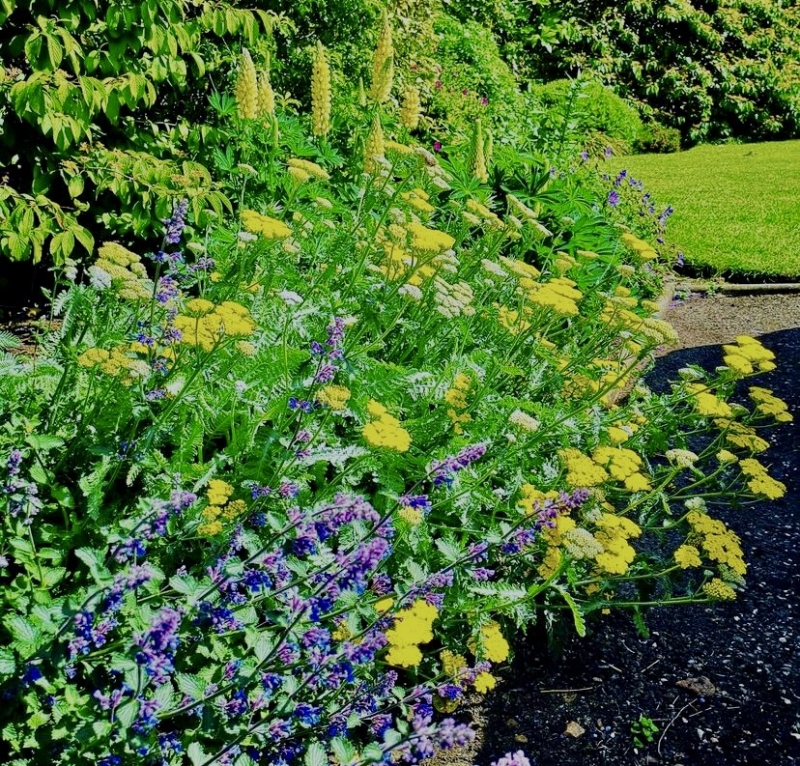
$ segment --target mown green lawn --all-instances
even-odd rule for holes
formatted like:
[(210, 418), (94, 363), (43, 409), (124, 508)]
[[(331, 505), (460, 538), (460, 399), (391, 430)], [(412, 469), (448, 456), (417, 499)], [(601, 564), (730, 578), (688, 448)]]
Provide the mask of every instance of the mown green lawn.
[(644, 182), (646, 190), (651, 191), (661, 207), (670, 204), (676, 209), (667, 226), (667, 241), (676, 245), (684, 252), (687, 263), (698, 267), (709, 266), (718, 271), (800, 278), (800, 141), (698, 147), (672, 155), (643, 155), (619, 158), (613, 162), (619, 169), (626, 168), (633, 177)]

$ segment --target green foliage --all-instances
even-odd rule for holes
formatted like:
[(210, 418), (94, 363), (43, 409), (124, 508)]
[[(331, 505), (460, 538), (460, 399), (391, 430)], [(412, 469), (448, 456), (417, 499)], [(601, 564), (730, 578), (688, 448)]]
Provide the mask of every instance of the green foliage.
[(652, 719), (641, 714), (638, 720), (631, 723), (630, 728), (634, 744), (638, 748), (642, 748), (654, 741), (655, 735), (659, 732), (659, 727)]
[[(478, 178), (462, 133), (444, 134), (439, 158), (417, 143), (397, 122), (397, 104), (355, 106), (332, 118), (331, 142), (311, 136), (310, 119), (281, 98), (272, 117), (243, 120), (229, 97), (211, 102), (218, 119), (208, 175), (188, 163), (183, 173), (235, 201), (234, 216), (186, 202), (172, 208), (164, 240), (146, 268), (139, 244), (104, 243), (83, 274), (68, 265), (48, 299), (54, 320), (43, 326), (35, 354), (2, 358), (0, 433), (0, 691), (5, 701), (4, 745), (18, 765), (131, 762), (145, 752), (177, 766), (184, 759), (206, 766), (241, 748), (235, 763), (274, 762), (290, 748), (307, 765), (421, 758), (420, 723), (436, 742), (436, 725), (424, 696), (446, 684), (455, 699), (436, 702), (442, 712), (471, 691), (485, 692), (496, 683), (490, 671), (509, 657), (509, 637), (542, 616), (581, 634), (598, 611), (734, 599), (746, 569), (736, 536), (709, 514), (705, 499), (779, 497), (784, 489), (751, 454), (765, 448), (755, 428), (792, 418), (777, 400), (754, 388), (755, 407), (728, 407), (737, 380), (773, 364), (770, 351), (742, 337), (712, 374), (692, 369), (664, 395), (636, 384), (636, 374), (675, 333), (655, 315), (662, 269), (657, 248), (619, 227), (625, 208), (608, 206), (605, 187), (593, 188), (579, 170), (560, 171), (534, 152), (499, 143), (489, 185)], [(86, 172), (132, 176), (135, 150), (111, 150)], [(164, 215), (157, 178), (114, 193), (144, 196)], [(454, 722), (442, 722), (442, 741), (469, 738)], [(378, 735), (362, 711), (388, 716)], [(19, 352), (1, 335), (0, 348)]]
[[(738, 137), (752, 140), (785, 138), (797, 135), (800, 128), (800, 8), (794, 3), (781, 3), (770, 0), (722, 0), (712, 3), (647, 0), (623, 3), (595, 0), (588, 2), (518, 4), (500, 1), (486, 7), (487, 24), (496, 21), (499, 35), (505, 40), (504, 54), (524, 76), (548, 80), (584, 72), (599, 77), (623, 97), (640, 103), (646, 116), (679, 129), (686, 143)], [(456, 4), (462, 14), (480, 13), (469, 0)]]
[[(185, 161), (215, 141), (212, 130), (204, 124), (204, 111), (214, 75), (225, 75), (233, 60), (220, 41), (257, 44), (259, 36), (282, 23), (272, 14), (235, 7), (236, 3), (194, 3), (187, 0), (153, 0), (123, 5), (76, 1), (57, 4), (57, 16), (48, 0), (23, 3), (5, 2), (0, 13), (0, 50), (7, 65), (0, 79), (0, 116), (4, 128), (0, 142), (0, 166), (6, 179), (0, 205), (0, 252), (14, 260), (41, 259), (45, 253), (58, 264), (71, 255), (77, 245), (91, 253), (95, 236), (113, 219), (112, 231), (153, 236), (156, 215), (171, 206), (169, 200), (190, 196), (197, 212), (208, 209), (218, 212), (227, 202), (216, 193), (205, 170)], [(163, 199), (161, 211), (156, 211), (154, 194)]]
[(580, 136), (584, 143), (611, 143), (622, 153), (628, 153), (642, 137), (643, 125), (637, 109), (629, 105), (609, 88), (596, 81), (586, 80), (571, 81), (567, 80), (558, 80), (541, 85), (531, 86), (530, 91), (533, 100), (543, 108), (546, 118), (555, 121), (567, 111), (570, 132), (580, 144)]
[(681, 150), (681, 136), (680, 131), (676, 128), (665, 126), (655, 121), (644, 122), (642, 132), (637, 141), (636, 147), (640, 153), (672, 153)]

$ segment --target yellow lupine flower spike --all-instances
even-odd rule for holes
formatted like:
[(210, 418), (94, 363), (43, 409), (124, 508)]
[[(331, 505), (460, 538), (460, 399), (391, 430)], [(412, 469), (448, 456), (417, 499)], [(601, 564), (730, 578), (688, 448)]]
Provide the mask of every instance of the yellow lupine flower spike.
[(382, 28), (374, 56), (370, 96), (375, 102), (382, 103), (387, 100), (391, 91), (394, 71), (394, 51), (392, 37), (392, 31), (388, 16), (384, 10), (382, 17)]
[(311, 89), (312, 101), (312, 131), (315, 136), (324, 136), (331, 130), (331, 88), (330, 69), (324, 48), (318, 40), (313, 60)]
[(235, 97), (240, 117), (244, 119), (255, 119), (258, 115), (258, 108), (259, 94), (257, 73), (248, 49), (243, 49), (240, 64), (240, 70), (235, 89)]
[(421, 113), (421, 105), (419, 91), (416, 87), (410, 86), (405, 90), (401, 107), (400, 116), (401, 124), (410, 131), (415, 130), (419, 124)]

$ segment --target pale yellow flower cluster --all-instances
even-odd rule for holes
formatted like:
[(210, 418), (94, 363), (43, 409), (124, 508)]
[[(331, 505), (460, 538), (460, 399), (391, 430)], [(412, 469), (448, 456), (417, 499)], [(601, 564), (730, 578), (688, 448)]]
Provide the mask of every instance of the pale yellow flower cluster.
[(258, 118), (259, 108), (259, 94), (257, 73), (251, 55), (247, 49), (243, 49), (240, 61), (240, 69), (235, 88), (235, 98), (239, 114), (242, 119), (252, 120)]
[(692, 397), (695, 409), (697, 413), (706, 417), (723, 418), (729, 418), (733, 416), (733, 412), (727, 402), (718, 398), (714, 393), (710, 391), (706, 385), (699, 383), (686, 383), (685, 387), (687, 391)]
[(556, 277), (547, 282), (542, 283), (526, 278), (520, 279), (520, 291), (528, 303), (551, 310), (558, 315), (567, 317), (579, 315), (578, 301), (584, 296), (576, 287), (576, 282), (565, 277)]
[(778, 499), (784, 496), (786, 492), (786, 485), (770, 476), (769, 475), (767, 469), (757, 460), (753, 458), (748, 458), (739, 461), (739, 465), (744, 475), (748, 477), (747, 485), (753, 493), (767, 498), (771, 500)]
[(478, 118), (475, 122), (471, 143), (468, 165), (473, 178), (485, 184), (489, 180), (485, 151), (485, 147), (482, 121)]
[(410, 131), (414, 130), (418, 127), (422, 111), (419, 91), (416, 87), (410, 86), (405, 89), (401, 106), (400, 117), (400, 121), (403, 126)]
[(466, 396), (471, 386), (472, 382), (471, 378), (463, 373), (459, 373), (455, 378), (452, 386), (446, 392), (444, 397), (445, 401), (449, 406), (447, 414), (452, 423), (455, 433), (459, 435), (463, 433), (463, 424), (472, 421), (471, 415), (463, 411), (468, 407)]
[(606, 300), (600, 319), (610, 327), (617, 330), (627, 331), (644, 336), (652, 341), (654, 345), (673, 344), (678, 343), (678, 337), (673, 327), (667, 322), (652, 316), (642, 317), (630, 310), (638, 304), (637, 300), (631, 296), (629, 289), (619, 285), (614, 296)]
[(289, 158), (287, 162), (288, 167), (302, 171), (309, 176), (321, 181), (326, 181), (330, 180), (330, 176), (327, 171), (318, 164), (312, 161), (296, 158)]
[(536, 211), (526, 205), (513, 194), (507, 194), (506, 199), (510, 210), (519, 217), (528, 222), (538, 222), (538, 215)]
[(253, 333), (256, 326), (247, 308), (233, 301), (226, 301), (218, 306), (204, 299), (194, 299), (187, 302), (185, 309), (187, 313), (177, 315), (173, 324), (182, 334), (181, 343), (191, 346), (198, 346), (205, 351), (210, 351), (226, 337), (246, 337)]
[[(497, 622), (492, 621), (480, 628), (480, 646), (483, 658), (491, 662), (496, 663), (505, 661), (509, 657), (510, 648), (508, 643), (502, 633), (500, 626)], [(476, 654), (477, 648), (475, 641), (470, 641), (468, 645), (472, 652)]]
[(379, 115), (376, 113), (369, 133), (365, 144), (364, 153), (364, 161), (363, 168), (365, 173), (373, 174), (378, 170), (380, 163), (384, 158), (385, 152), (385, 141)]
[(416, 188), (408, 192), (401, 193), (401, 198), (407, 202), (407, 204), (417, 212), (425, 215), (429, 215), (435, 211), (435, 207), (428, 202), (429, 196), (425, 191), (419, 188)]
[(88, 270), (93, 282), (101, 286), (111, 288), (121, 299), (133, 301), (148, 300), (153, 296), (153, 282), (148, 278), (146, 269), (139, 256), (115, 242), (106, 242), (98, 250), (98, 259)]
[(373, 62), (370, 96), (376, 103), (384, 103), (390, 95), (394, 72), (394, 52), (392, 36), (392, 30), (388, 15), (384, 9), (382, 16), (382, 28), (374, 55)]
[(503, 327), (512, 335), (518, 335), (527, 331), (531, 327), (530, 322), (523, 318), (518, 310), (508, 308), (496, 303), (494, 305), (498, 312), (498, 322)]
[(587, 488), (597, 486), (608, 480), (609, 475), (605, 469), (579, 450), (575, 448), (568, 448), (557, 451), (559, 456), (567, 470), (566, 483), (573, 488)]
[(108, 350), (97, 348), (89, 348), (78, 357), (77, 362), (81, 367), (92, 368), (98, 367), (104, 374), (117, 378), (124, 386), (129, 386), (137, 381), (146, 379), (150, 375), (151, 367), (147, 362), (137, 357), (130, 346), (119, 346)]
[(329, 407), (335, 411), (344, 411), (351, 396), (350, 390), (344, 386), (336, 385), (329, 385), (320, 389), (316, 395), (316, 400), (320, 403)]
[(643, 262), (652, 260), (657, 257), (657, 253), (653, 247), (648, 243), (632, 234), (627, 232), (621, 235), (621, 240), (630, 250), (634, 252), (638, 259)]
[(714, 519), (699, 511), (693, 510), (688, 513), (686, 518), (696, 535), (702, 539), (701, 545), (708, 558), (726, 566), (737, 576), (742, 578), (746, 573), (747, 567), (744, 561), (739, 537), (725, 526), (722, 521)]
[(520, 487), (521, 496), (516, 504), (524, 511), (526, 515), (532, 515), (538, 511), (546, 500), (557, 500), (560, 494), (554, 490), (543, 492), (527, 482)]
[(284, 239), (291, 236), (292, 230), (283, 222), (252, 210), (246, 209), (241, 213), (241, 219), (245, 230), (254, 234), (259, 234), (268, 240)]
[(486, 206), (469, 197), (465, 204), (466, 210), (476, 217), (477, 221), (477, 225), (486, 224), (490, 229), (500, 230), (504, 229), (505, 225), (499, 217)]
[(601, 446), (595, 450), (592, 457), (596, 463), (604, 467), (613, 478), (623, 482), (626, 488), (632, 492), (649, 491), (651, 487), (649, 480), (642, 472), (643, 462), (640, 456), (632, 450), (620, 447)]
[(368, 404), (367, 409), (369, 414), (373, 419), (362, 428), (362, 437), (372, 446), (393, 450), (399, 452), (407, 452), (411, 444), (411, 436), (400, 424), (399, 420), (391, 415), (386, 408), (375, 400), (371, 400)]
[(313, 55), (311, 88), (312, 106), (312, 131), (315, 136), (324, 136), (331, 130), (331, 80), (330, 69), (325, 50), (322, 44), (318, 41)]
[(758, 436), (754, 428), (739, 422), (723, 418), (719, 418), (714, 421), (717, 426), (725, 432), (725, 438), (727, 442), (735, 446), (754, 452), (762, 452), (768, 449), (770, 443)]
[(736, 600), (736, 591), (729, 585), (718, 578), (713, 578), (710, 582), (703, 584), (702, 589), (707, 596), (713, 600)]
[(595, 538), (602, 546), (604, 551), (595, 558), (596, 563), (605, 573), (624, 575), (635, 558), (635, 550), (627, 541), (631, 538), (640, 537), (641, 529), (636, 523), (625, 517), (609, 513), (603, 513), (601, 518), (596, 522), (599, 529), (595, 534)]
[(676, 549), (673, 555), (676, 563), (683, 569), (702, 566), (702, 561), (699, 549), (695, 546), (687, 544), (683, 544)]
[(220, 534), (224, 530), (224, 526), (221, 520), (230, 521), (242, 516), (247, 510), (247, 505), (244, 500), (235, 500), (228, 502), (230, 497), (234, 493), (234, 488), (226, 482), (218, 479), (212, 479), (207, 490), (208, 504), (201, 513), (204, 523), (199, 526), (197, 530), (200, 535), (210, 537)]
[(455, 239), (450, 235), (439, 230), (426, 227), (421, 224), (416, 222), (409, 223), (407, 228), (411, 236), (410, 247), (418, 251), (424, 252), (441, 253), (451, 249), (455, 243)]

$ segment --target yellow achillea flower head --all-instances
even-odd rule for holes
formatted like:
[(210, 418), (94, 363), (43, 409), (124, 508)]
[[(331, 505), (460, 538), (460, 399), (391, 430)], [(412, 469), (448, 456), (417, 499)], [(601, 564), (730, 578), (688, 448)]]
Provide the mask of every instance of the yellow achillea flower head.
[(388, 98), (391, 90), (394, 72), (394, 52), (391, 25), (387, 14), (384, 9), (382, 16), (382, 27), (373, 61), (372, 78), (370, 96), (376, 103), (384, 103)]
[(440, 653), (440, 659), (442, 663), (442, 670), (445, 675), (452, 678), (458, 678), (462, 670), (468, 667), (467, 659), (462, 655), (458, 654), (446, 649)]
[(256, 326), (247, 308), (237, 303), (230, 301), (226, 301), (199, 316), (180, 314), (175, 317), (174, 327), (182, 333), (181, 344), (191, 346), (198, 346), (206, 351), (210, 351), (226, 337), (237, 337), (248, 336), (252, 334)]
[(249, 120), (256, 119), (259, 114), (259, 94), (257, 73), (252, 59), (248, 50), (243, 48), (240, 63), (240, 69), (235, 88), (235, 97), (240, 117)]
[(498, 623), (491, 622), (481, 628), (481, 634), (483, 641), (483, 650), (485, 658), (492, 662), (499, 663), (507, 659), (509, 654), (510, 648), (508, 643), (503, 636)]
[(284, 239), (292, 235), (292, 231), (288, 226), (279, 220), (263, 215), (252, 210), (244, 210), (241, 215), (242, 224), (247, 231), (256, 234), (260, 234), (266, 239)]
[(393, 627), (385, 633), (390, 649), (386, 656), (387, 663), (401, 667), (415, 667), (422, 659), (422, 655), (418, 645), (433, 640), (432, 624), (438, 616), (438, 610), (433, 606), (422, 600), (417, 600), (413, 605), (397, 613)]
[(405, 89), (401, 106), (400, 117), (401, 124), (410, 131), (415, 130), (419, 124), (421, 113), (421, 104), (419, 91), (416, 87), (410, 86)]
[(469, 169), (473, 177), (482, 183), (488, 183), (488, 170), (485, 155), (485, 151), (483, 131), (481, 120), (477, 118), (472, 138), (469, 162)]
[(674, 557), (675, 561), (683, 570), (691, 567), (700, 567), (702, 563), (699, 550), (695, 546), (689, 545), (681, 545), (674, 553)]
[(207, 491), (207, 496), (210, 504), (215, 505), (224, 505), (233, 493), (234, 489), (229, 483), (219, 479), (212, 479), (209, 483)]
[(422, 653), (417, 645), (410, 644), (399, 646), (392, 645), (387, 653), (385, 658), (387, 663), (394, 666), (403, 668), (416, 667), (422, 660)]
[(324, 136), (331, 130), (331, 86), (330, 69), (324, 48), (318, 40), (313, 59), (311, 88), (312, 104), (312, 131), (315, 136)]
[(455, 241), (453, 237), (444, 232), (426, 227), (419, 223), (413, 222), (406, 227), (411, 235), (411, 247), (416, 250), (427, 252), (443, 252), (452, 248)]
[(474, 688), (478, 693), (485, 694), (496, 687), (496, 678), (491, 674), (487, 672), (481, 672), (476, 677), (474, 683)]
[(275, 100), (274, 91), (271, 84), (269, 68), (265, 68), (259, 73), (258, 80), (258, 112), (260, 117), (275, 116)]
[(609, 479), (607, 471), (601, 466), (575, 448), (560, 449), (558, 454), (567, 469), (567, 483), (574, 488), (585, 488), (599, 485)]
[(416, 526), (420, 524), (423, 518), (423, 513), (418, 509), (408, 506), (404, 506), (398, 511), (398, 516), (405, 521), (411, 526)]
[(733, 588), (718, 578), (714, 578), (710, 582), (703, 584), (702, 589), (709, 598), (715, 600), (736, 600), (736, 593)]
[(351, 396), (350, 390), (345, 387), (337, 385), (330, 385), (324, 387), (317, 392), (316, 396), (316, 400), (321, 403), (328, 406), (335, 411), (341, 411), (345, 409)]
[(364, 173), (374, 173), (378, 165), (378, 159), (384, 157), (385, 151), (385, 142), (379, 115), (376, 114), (373, 121), (372, 126), (365, 145), (364, 156)]
[(369, 445), (376, 447), (380, 447), (400, 452), (407, 452), (411, 444), (411, 435), (400, 424), (399, 420), (388, 413), (385, 407), (372, 399), (367, 408), (370, 415), (374, 418), (362, 428), (362, 435)]

